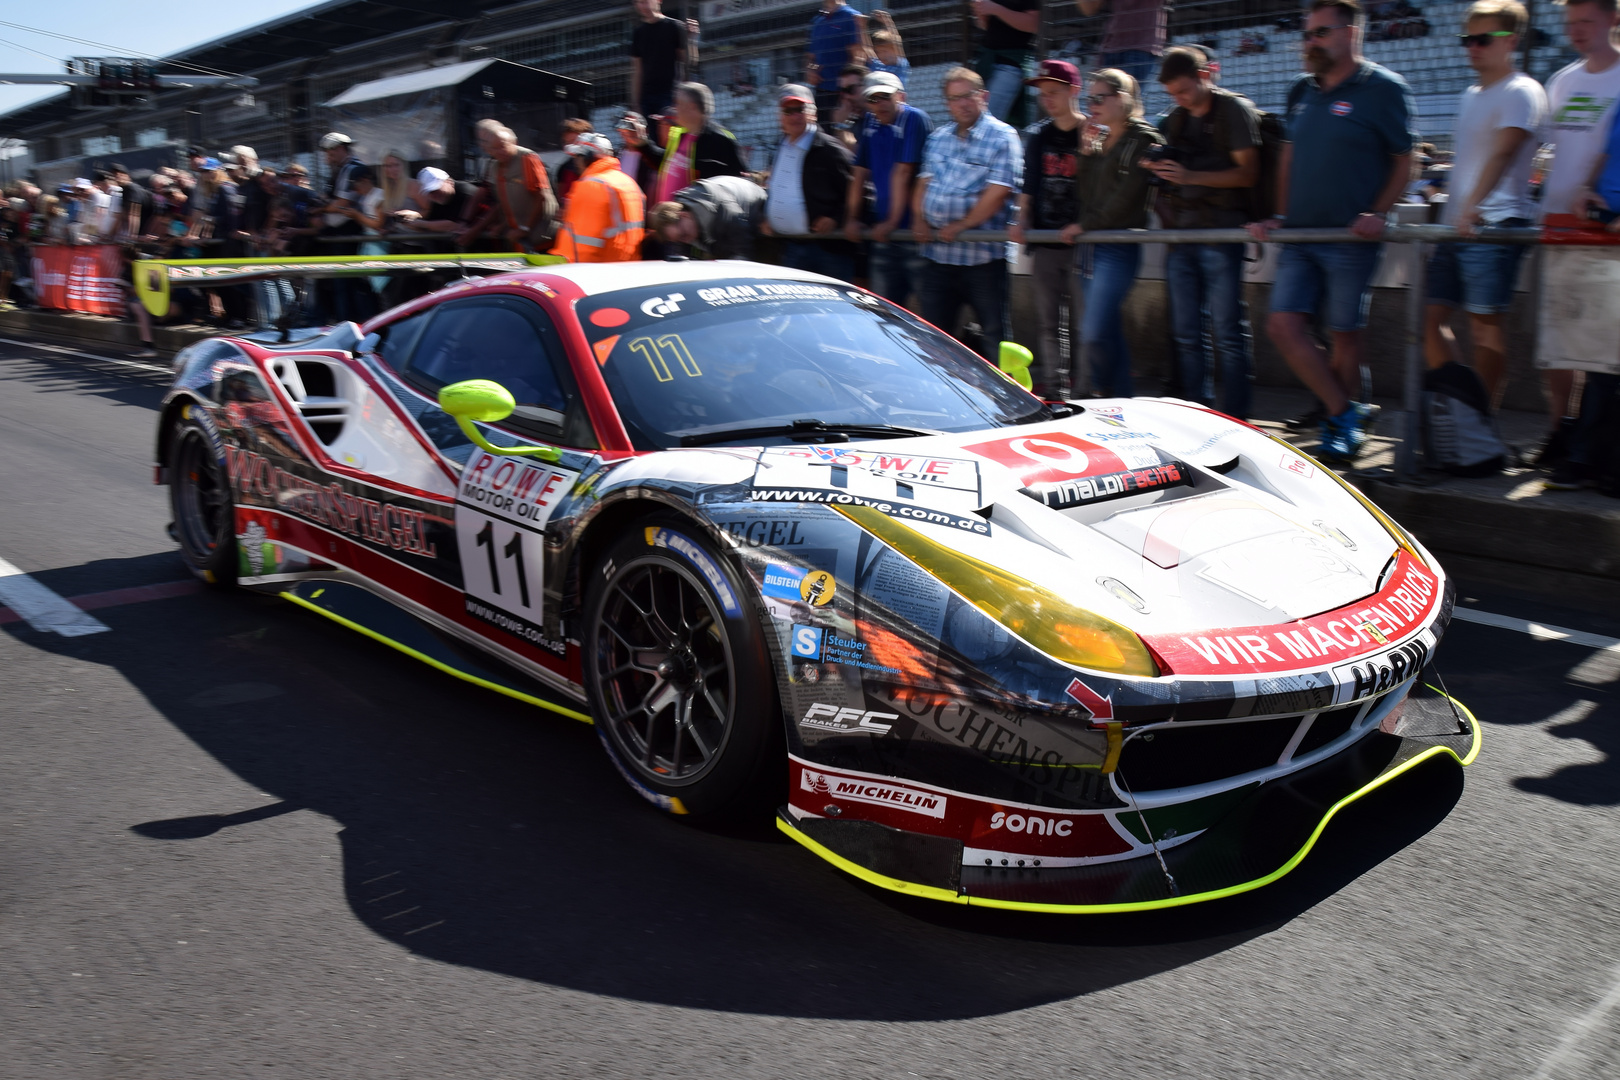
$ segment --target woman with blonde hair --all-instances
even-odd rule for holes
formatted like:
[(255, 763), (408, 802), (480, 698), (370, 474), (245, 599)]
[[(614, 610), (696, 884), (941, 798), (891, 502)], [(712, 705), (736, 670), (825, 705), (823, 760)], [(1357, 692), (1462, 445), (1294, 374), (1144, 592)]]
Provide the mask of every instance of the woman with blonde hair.
[(415, 183), (409, 172), (409, 162), (404, 154), (396, 150), (390, 150), (384, 156), (381, 163), (380, 189), (383, 194), (381, 209), (385, 216), (407, 209), (414, 210), (418, 209), (414, 191)]
[[(1088, 121), (1081, 130), (1076, 182), (1080, 220), (1061, 231), (1064, 242), (1077, 243), (1087, 231), (1147, 228), (1150, 172), (1140, 166), (1151, 147), (1164, 143), (1158, 130), (1143, 120), (1143, 108), (1137, 80), (1122, 70), (1110, 68), (1091, 74)], [(1080, 345), (1092, 372), (1093, 387), (1104, 396), (1133, 396), (1131, 357), (1124, 333), (1122, 306), (1136, 279), (1142, 252), (1139, 244), (1080, 244), (1079, 269), (1084, 300)]]

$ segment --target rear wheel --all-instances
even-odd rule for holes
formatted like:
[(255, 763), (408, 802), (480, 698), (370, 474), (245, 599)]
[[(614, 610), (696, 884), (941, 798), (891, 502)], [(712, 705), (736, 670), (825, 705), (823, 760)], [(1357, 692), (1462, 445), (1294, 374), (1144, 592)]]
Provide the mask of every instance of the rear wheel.
[(668, 811), (710, 817), (734, 814), (764, 801), (773, 778), (780, 779), (783, 742), (779, 706), (762, 629), (734, 570), (706, 544), (693, 524), (673, 517), (646, 519), (612, 548), (593, 575), (586, 596), (585, 674), (600, 735), (619, 770), (643, 796)]
[(222, 588), (234, 584), (237, 574), (233, 505), (225, 471), (208, 432), (193, 419), (178, 420), (170, 442), (169, 475), (174, 534), (189, 570), (208, 583)]

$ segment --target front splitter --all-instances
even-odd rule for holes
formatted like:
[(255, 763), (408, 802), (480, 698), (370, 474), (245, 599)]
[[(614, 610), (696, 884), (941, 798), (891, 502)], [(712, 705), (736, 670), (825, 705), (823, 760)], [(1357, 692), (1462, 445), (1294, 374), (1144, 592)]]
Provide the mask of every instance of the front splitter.
[(1098, 865), (1063, 868), (1012, 868), (963, 866), (961, 841), (904, 831), (869, 821), (795, 817), (785, 806), (778, 814), (777, 827), (810, 851), (862, 880), (895, 892), (958, 904), (1063, 914), (1106, 914), (1167, 908), (1219, 899), (1263, 887), (1285, 876), (1304, 860), (1335, 815), (1354, 802), (1431, 758), (1448, 755), (1465, 767), (1478, 758), (1482, 730), (1473, 714), (1458, 701), (1439, 695), (1467, 727), (1455, 734), (1399, 735), (1376, 732), (1331, 758), (1259, 787), (1198, 838), (1162, 852), (1164, 867), (1152, 856)]

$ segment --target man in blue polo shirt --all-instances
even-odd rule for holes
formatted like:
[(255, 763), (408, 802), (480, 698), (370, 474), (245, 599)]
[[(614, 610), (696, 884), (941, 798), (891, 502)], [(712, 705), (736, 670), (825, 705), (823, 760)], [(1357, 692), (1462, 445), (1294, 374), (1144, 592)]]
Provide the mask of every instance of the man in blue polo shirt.
[[(1280, 154), (1277, 215), (1250, 228), (1256, 239), (1265, 240), (1277, 228), (1346, 228), (1357, 237), (1375, 240), (1384, 233), (1385, 216), (1409, 182), (1414, 138), (1410, 89), (1400, 76), (1362, 57), (1360, 48), (1364, 19), (1358, 0), (1313, 0), (1303, 31), (1307, 72), (1296, 81), (1288, 93), (1287, 139)], [(1352, 400), (1361, 383), (1361, 331), (1366, 322), (1379, 249), (1375, 243), (1284, 244), (1279, 255), (1267, 331), (1293, 371), (1320, 400), (1324, 409), (1320, 457), (1346, 464), (1362, 449), (1374, 411), (1372, 406)], [(1324, 303), (1323, 316), (1333, 341), (1331, 361), (1309, 334), (1309, 321)]]
[(842, 0), (824, 0), (812, 19), (806, 70), (806, 77), (815, 92), (818, 112), (831, 116), (840, 103), (838, 80), (840, 71), (848, 64), (863, 62), (871, 53), (867, 35), (865, 16)]
[(906, 307), (922, 265), (915, 243), (888, 240), (891, 231), (909, 228), (912, 187), (932, 125), (926, 113), (905, 103), (905, 92), (898, 77), (888, 72), (873, 72), (865, 78), (861, 89), (867, 108), (858, 136), (852, 176), (847, 195), (846, 233), (851, 241), (860, 240), (862, 211), (869, 182), (873, 191), (871, 241), (869, 264), (873, 290), (894, 303)]

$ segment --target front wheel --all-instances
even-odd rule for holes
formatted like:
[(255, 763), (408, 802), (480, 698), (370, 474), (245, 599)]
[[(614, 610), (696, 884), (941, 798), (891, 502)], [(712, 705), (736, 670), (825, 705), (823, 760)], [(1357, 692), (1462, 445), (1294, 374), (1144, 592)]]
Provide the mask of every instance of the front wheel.
[(190, 571), (212, 586), (225, 587), (234, 584), (237, 576), (234, 510), (225, 470), (216, 453), (209, 433), (195, 420), (188, 417), (177, 421), (170, 443), (169, 471), (171, 504), (174, 521), (173, 532), (180, 545), (182, 556)]
[(773, 777), (780, 779), (784, 744), (778, 702), (763, 631), (733, 568), (715, 553), (689, 521), (661, 516), (640, 521), (634, 532), (614, 545), (592, 576), (586, 592), (585, 676), (601, 738), (616, 767), (640, 794), (665, 810), (702, 817), (727, 816), (763, 800)]

